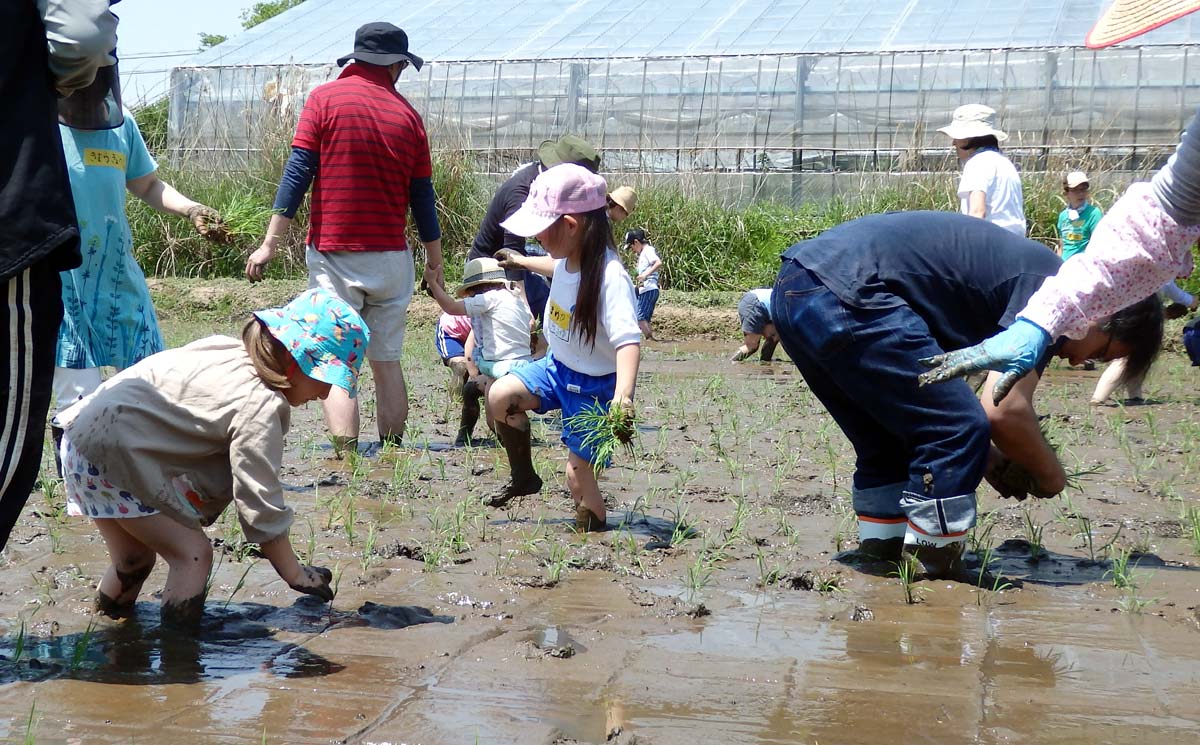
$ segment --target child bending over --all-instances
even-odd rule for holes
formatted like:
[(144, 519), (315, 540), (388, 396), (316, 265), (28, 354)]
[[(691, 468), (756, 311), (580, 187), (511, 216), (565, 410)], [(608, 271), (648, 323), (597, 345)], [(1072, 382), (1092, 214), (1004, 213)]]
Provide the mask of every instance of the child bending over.
[(309, 290), (282, 308), (259, 311), (244, 326), (241, 340), (216, 335), (152, 356), (120, 372), (56, 418), (64, 432), (61, 447), (69, 514), (92, 517), (113, 561), (98, 586), (97, 610), (114, 617), (128, 614), (159, 555), (170, 567), (162, 596), (161, 616), (164, 623), (194, 627), (201, 619), (214, 550), (202, 527), (212, 524), (232, 501), (248, 541), (257, 542), (279, 576), (296, 591), (332, 600), (329, 569), (300, 565), (288, 537), (294, 511), (285, 504), (279, 473), (291, 408), (326, 397), (334, 385), (353, 395), (369, 333), (352, 307), (324, 290)]
[(572, 418), (589, 407), (621, 407), (632, 417), (635, 382), (640, 360), (640, 333), (636, 317), (633, 285), (616, 252), (606, 209), (604, 179), (575, 164), (564, 164), (548, 169), (536, 178), (522, 207), (502, 224), (507, 231), (522, 236), (535, 236), (550, 256), (544, 257), (522, 256), (504, 250), (501, 264), (553, 277), (543, 327), (550, 353), (494, 382), (486, 401), (512, 468), (510, 480), (489, 502), (500, 507), (516, 496), (537, 493), (543, 484), (532, 465), (529, 411), (563, 410), (562, 441), (568, 446), (567, 483), (576, 504), (576, 529), (583, 531), (603, 528), (607, 514), (597, 481), (596, 468), (606, 466), (585, 442), (586, 433), (572, 424)]
[[(471, 444), (474, 427), (480, 414), (479, 400), (485, 395), (492, 381), (531, 361), (530, 333), (532, 324), (532, 314), (521, 293), (511, 286), (498, 262), (491, 258), (477, 258), (468, 262), (465, 268), (463, 281), (456, 294), (460, 300), (450, 296), (437, 282), (434, 273), (426, 271), (425, 281), (430, 294), (448, 314), (470, 316), (474, 352), (466, 361), (472, 373), (462, 388), (463, 405), (456, 445)], [(488, 426), (495, 429), (489, 411)]]
[(737, 308), (744, 341), (731, 359), (736, 362), (744, 360), (758, 350), (760, 341), (763, 341), (759, 360), (766, 362), (771, 361), (779, 340), (779, 337), (771, 317), (771, 288), (748, 290), (740, 300)]

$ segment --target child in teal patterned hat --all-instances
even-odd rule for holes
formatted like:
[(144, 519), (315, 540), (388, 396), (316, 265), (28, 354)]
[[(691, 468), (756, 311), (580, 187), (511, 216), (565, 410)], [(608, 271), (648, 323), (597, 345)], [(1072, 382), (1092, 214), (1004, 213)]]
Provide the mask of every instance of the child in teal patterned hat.
[(202, 527), (213, 524), (229, 504), (234, 503), (247, 541), (257, 543), (280, 577), (296, 591), (332, 600), (331, 573), (325, 568), (300, 565), (288, 537), (294, 511), (284, 502), (279, 472), (292, 407), (326, 397), (335, 385), (353, 395), (369, 335), (362, 319), (345, 302), (323, 290), (309, 290), (284, 307), (256, 312), (244, 325), (241, 340), (217, 335), (153, 355), (117, 374), (58, 417), (55, 423), (65, 429), (61, 450), (69, 514), (91, 517), (107, 546), (112, 562), (98, 586), (97, 609), (111, 616), (128, 614), (159, 555), (170, 566), (160, 608), (164, 623), (194, 627), (202, 615), (214, 551)]

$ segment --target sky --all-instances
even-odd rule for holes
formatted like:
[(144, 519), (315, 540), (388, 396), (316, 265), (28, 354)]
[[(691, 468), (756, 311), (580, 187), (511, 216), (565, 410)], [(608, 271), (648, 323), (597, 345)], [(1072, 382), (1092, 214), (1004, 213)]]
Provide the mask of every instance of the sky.
[(170, 67), (181, 63), (199, 50), (199, 33), (223, 34), (232, 37), (241, 31), (240, 13), (254, 4), (254, 0), (122, 0), (112, 8), (119, 17), (118, 40), (123, 100), (126, 106), (134, 106), (167, 93)]

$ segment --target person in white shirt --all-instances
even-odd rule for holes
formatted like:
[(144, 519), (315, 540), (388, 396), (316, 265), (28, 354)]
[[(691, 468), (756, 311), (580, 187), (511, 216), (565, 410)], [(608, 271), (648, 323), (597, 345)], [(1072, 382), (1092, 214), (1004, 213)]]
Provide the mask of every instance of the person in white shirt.
[(762, 344), (760, 360), (764, 362), (772, 361), (779, 339), (771, 314), (772, 288), (759, 288), (747, 291), (741, 298), (737, 307), (741, 329), (743, 333), (743, 342), (733, 356), (732, 361), (736, 362), (743, 361), (759, 350), (760, 340)]
[(662, 261), (653, 245), (648, 242), (645, 229), (639, 228), (626, 232), (624, 244), (635, 253), (637, 260), (634, 281), (637, 288), (637, 316), (639, 327), (645, 340), (654, 340), (651, 327), (651, 322), (659, 295), (658, 275), (662, 265)]
[[(480, 414), (480, 399), (486, 397), (488, 389), (494, 380), (529, 362), (532, 358), (530, 340), (532, 313), (521, 291), (513, 286), (506, 278), (505, 270), (493, 258), (477, 258), (469, 261), (465, 267), (463, 281), (457, 292), (459, 299), (452, 298), (438, 283), (436, 272), (427, 271), (424, 279), (429, 293), (447, 314), (470, 316), (471, 322), (472, 353), (467, 370), (475, 369), (462, 388), (463, 407), (455, 445), (471, 445), (474, 427)], [(489, 428), (495, 429), (490, 413), (487, 421)]]
[(999, 143), (1009, 138), (1005, 132), (993, 126), (992, 121), (995, 111), (984, 104), (967, 104), (956, 108), (951, 124), (937, 130), (952, 138), (954, 148), (963, 167), (957, 191), (960, 201), (960, 211), (964, 214), (984, 219), (1023, 237), (1027, 234), (1021, 178), (1012, 162), (1000, 152)]
[[(502, 266), (527, 270), (553, 277), (543, 327), (550, 351), (545, 357), (517, 369), (491, 386), (487, 404), (510, 461), (511, 479), (488, 503), (501, 507), (514, 497), (539, 492), (543, 483), (532, 465), (528, 411), (543, 413), (561, 408), (563, 417), (562, 440), (568, 448), (567, 483), (576, 504), (576, 530), (604, 530), (606, 512), (596, 473), (608, 465), (608, 457), (598, 452), (595, 435), (576, 423), (581, 412), (623, 410), (625, 422), (632, 422), (634, 389), (639, 365), (641, 336), (636, 317), (633, 285), (616, 252), (606, 208), (606, 185), (604, 179), (577, 165), (563, 164), (549, 169), (537, 177), (523, 206), (501, 225), (515, 235), (535, 236), (550, 256), (525, 256), (503, 250)], [(632, 427), (617, 436), (624, 440), (632, 435)]]

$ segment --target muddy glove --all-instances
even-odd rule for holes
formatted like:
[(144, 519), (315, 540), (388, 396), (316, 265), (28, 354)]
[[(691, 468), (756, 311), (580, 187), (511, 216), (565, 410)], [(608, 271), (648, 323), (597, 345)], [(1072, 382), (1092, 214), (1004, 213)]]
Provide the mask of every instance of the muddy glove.
[(295, 591), (315, 596), (327, 602), (334, 600), (334, 593), (330, 586), (332, 579), (332, 572), (325, 567), (307, 566), (302, 566), (300, 577), (294, 583), (289, 581), (289, 586)]
[(1050, 340), (1048, 333), (1035, 324), (1023, 318), (1019, 318), (1008, 328), (977, 345), (919, 360), (924, 365), (935, 368), (919, 376), (919, 385), (942, 382), (984, 370), (992, 370), (1004, 373), (993, 389), (993, 402), (998, 405), (1017, 381), (1034, 368), (1049, 346)]
[(186, 210), (186, 216), (193, 224), (200, 235), (207, 240), (217, 243), (228, 243), (231, 239), (228, 229), (217, 211), (204, 205), (196, 204)]

